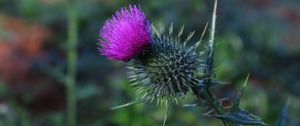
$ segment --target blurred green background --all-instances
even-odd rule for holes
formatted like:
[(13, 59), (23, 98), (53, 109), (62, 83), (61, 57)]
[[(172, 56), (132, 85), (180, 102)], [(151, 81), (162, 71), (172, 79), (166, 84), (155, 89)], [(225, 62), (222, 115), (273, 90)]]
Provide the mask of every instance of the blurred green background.
[[(288, 126), (300, 126), (300, 8), (300, 0), (220, 0), (217, 15), (216, 41), (217, 45), (216, 56), (216, 78), (222, 81), (231, 82), (231, 85), (215, 88), (216, 96), (234, 98), (247, 75), (250, 71), (251, 76), (242, 100), (242, 107), (251, 112), (263, 118), (265, 122), (274, 126), (288, 97), (292, 99), (289, 108)], [(65, 80), (68, 69), (68, 50), (71, 45), (67, 42), (68, 38), (68, 2), (63, 0), (0, 0), (0, 126), (66, 126), (66, 89)], [(78, 55), (76, 62), (76, 92), (77, 114), (76, 121), (78, 126), (152, 126), (161, 125), (165, 114), (165, 108), (150, 104), (145, 105), (140, 104), (116, 110), (110, 110), (111, 107), (126, 103), (135, 99), (135, 89), (130, 86), (126, 76), (125, 63), (109, 61), (97, 52), (97, 40), (99, 31), (105, 20), (111, 17), (115, 11), (130, 4), (139, 4), (152, 23), (168, 25), (173, 22), (177, 31), (183, 23), (186, 28), (184, 35), (187, 36), (189, 32), (196, 30), (196, 37), (193, 38), (194, 42), (200, 37), (201, 32), (205, 25), (210, 19), (212, 10), (213, 0), (137, 0), (133, 1), (125, 0), (78, 0), (74, 4), (77, 17), (78, 30), (72, 32), (78, 33), (78, 43), (75, 48)], [(201, 116), (202, 108), (196, 107), (186, 108), (181, 105), (174, 105), (170, 111), (167, 122), (167, 126), (215, 126), (222, 125), (219, 121)], [(193, 103), (192, 99), (187, 103)]]

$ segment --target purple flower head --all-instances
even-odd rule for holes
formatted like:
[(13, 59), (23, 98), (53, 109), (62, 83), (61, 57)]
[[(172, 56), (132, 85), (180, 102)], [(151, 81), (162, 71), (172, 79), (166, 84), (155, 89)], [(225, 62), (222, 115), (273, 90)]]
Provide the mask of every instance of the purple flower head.
[(119, 60), (127, 62), (136, 56), (144, 51), (151, 43), (151, 38), (150, 25), (145, 15), (139, 7), (129, 5), (129, 8), (121, 8), (121, 10), (117, 11), (113, 17), (105, 22), (104, 26), (100, 29), (100, 35), (104, 40), (99, 40), (99, 44), (103, 47), (100, 49), (101, 55), (107, 56), (111, 60)]

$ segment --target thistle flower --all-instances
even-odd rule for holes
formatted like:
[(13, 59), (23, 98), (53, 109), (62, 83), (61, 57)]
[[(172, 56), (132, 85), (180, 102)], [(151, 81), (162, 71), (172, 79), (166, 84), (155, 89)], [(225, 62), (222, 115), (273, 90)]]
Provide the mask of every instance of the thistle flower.
[(135, 6), (129, 6), (129, 8), (123, 8), (119, 11), (116, 12), (114, 16), (110, 19), (106, 21), (104, 25), (100, 31), (100, 35), (103, 39), (99, 41), (99, 45), (103, 47), (99, 50), (101, 54), (107, 57), (112, 60), (118, 60), (127, 62), (133, 58), (137, 55), (143, 52), (144, 49), (151, 45), (151, 36), (150, 27), (149, 23), (141, 9)]
[(129, 9), (122, 8), (113, 18), (108, 20), (100, 31), (100, 35), (104, 40), (99, 41), (101, 46), (102, 46), (101, 53), (110, 59), (128, 62), (129, 73), (129, 77), (132, 83), (139, 88), (137, 91), (144, 100), (148, 101), (152, 101), (156, 100), (162, 102), (170, 100), (177, 102), (177, 98), (184, 96), (193, 88), (199, 86), (199, 75), (201, 75), (202, 69), (201, 53), (196, 51), (196, 46), (189, 47), (185, 45), (193, 35), (192, 33), (183, 41), (179, 38), (183, 32), (183, 27), (179, 32), (177, 37), (173, 36), (173, 26), (171, 25), (168, 32), (164, 31), (162, 26), (157, 31), (155, 27), (150, 27), (150, 25), (141, 9), (134, 6), (129, 6)]

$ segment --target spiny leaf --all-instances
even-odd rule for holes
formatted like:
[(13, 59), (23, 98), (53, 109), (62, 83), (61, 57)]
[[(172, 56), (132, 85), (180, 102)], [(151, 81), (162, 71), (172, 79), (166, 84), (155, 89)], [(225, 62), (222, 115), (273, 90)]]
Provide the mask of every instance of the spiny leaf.
[(242, 110), (239, 111), (223, 115), (210, 115), (208, 116), (218, 118), (222, 120), (231, 122), (235, 124), (236, 125), (242, 124), (243, 125), (266, 125), (266, 123), (264, 123), (261, 119), (254, 115)]

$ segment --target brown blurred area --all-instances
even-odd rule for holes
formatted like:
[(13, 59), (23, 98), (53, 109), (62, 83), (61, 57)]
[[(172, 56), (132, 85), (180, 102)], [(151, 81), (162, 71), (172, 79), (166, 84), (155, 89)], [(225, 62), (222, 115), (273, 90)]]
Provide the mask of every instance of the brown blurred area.
[[(34, 62), (41, 60), (44, 60), (46, 52), (44, 50), (45, 43), (52, 37), (52, 33), (47, 27), (37, 24), (30, 24), (21, 19), (11, 17), (1, 14), (0, 17), (1, 34), (0, 43), (0, 78), (9, 88), (12, 92), (12, 94), (15, 98), (17, 103), (23, 106), (28, 107), (31, 111), (40, 113), (47, 111), (52, 111), (59, 108), (63, 106), (64, 97), (62, 85), (59, 85), (57, 81), (54, 81), (50, 79), (45, 75), (38, 71), (34, 67)], [(26, 97), (31, 98), (26, 100)]]

